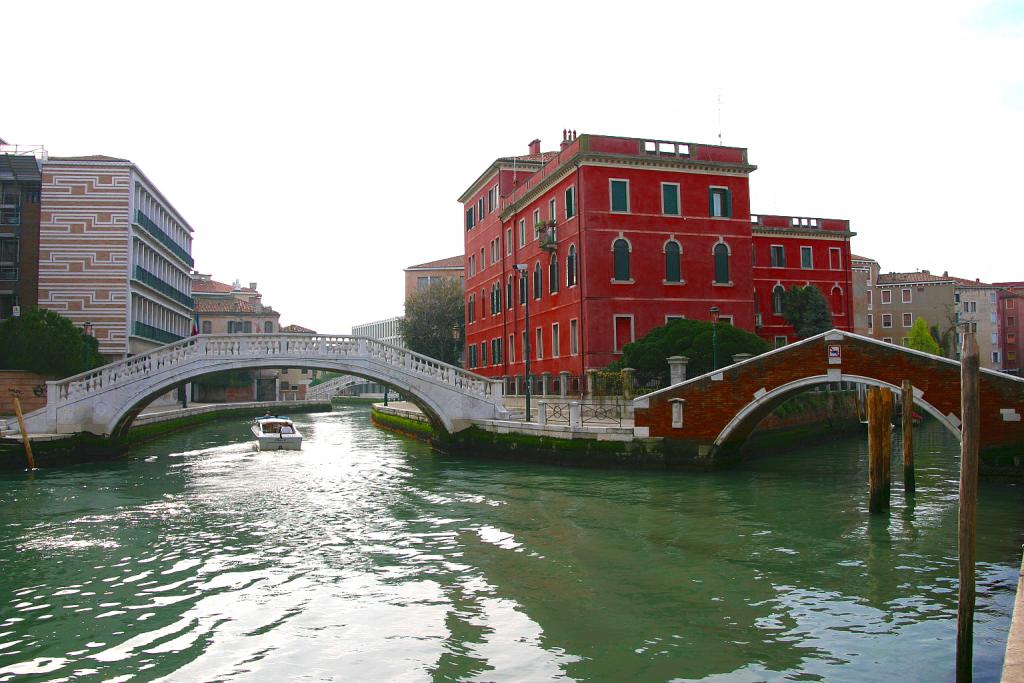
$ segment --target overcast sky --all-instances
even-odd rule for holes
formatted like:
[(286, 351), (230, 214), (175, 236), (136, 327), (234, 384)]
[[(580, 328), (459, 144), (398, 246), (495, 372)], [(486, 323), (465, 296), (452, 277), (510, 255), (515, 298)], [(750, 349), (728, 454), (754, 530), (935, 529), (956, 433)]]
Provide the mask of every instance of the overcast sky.
[(194, 227), (195, 267), (221, 281), (257, 281), (265, 302), (282, 312), (282, 323), (298, 323), (323, 332), (347, 333), (352, 325), (402, 313), (403, 267), (462, 252), (462, 213), (457, 198), (496, 156), (526, 153), (528, 141), (539, 136), (544, 149), (556, 149), (564, 126), (591, 133), (715, 143), (720, 129), (724, 143), (749, 148), (753, 212), (851, 219), (855, 253), (877, 258), (884, 271), (926, 268), (989, 281), (1024, 280), (1024, 172), (1024, 2), (715, 2), (322, 3), (7, 2), (3, 10), (6, 86), (0, 99), (0, 136), (13, 143), (43, 143), (52, 156), (103, 153), (133, 159)]

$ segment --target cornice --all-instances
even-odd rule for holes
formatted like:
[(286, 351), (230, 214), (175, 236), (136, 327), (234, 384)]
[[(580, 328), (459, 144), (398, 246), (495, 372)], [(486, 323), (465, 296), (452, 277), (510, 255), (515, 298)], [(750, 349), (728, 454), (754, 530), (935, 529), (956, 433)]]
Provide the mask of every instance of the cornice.
[(786, 237), (801, 237), (824, 240), (836, 238), (848, 240), (857, 234), (851, 231), (819, 230), (768, 227), (752, 224), (752, 234), (777, 236)]

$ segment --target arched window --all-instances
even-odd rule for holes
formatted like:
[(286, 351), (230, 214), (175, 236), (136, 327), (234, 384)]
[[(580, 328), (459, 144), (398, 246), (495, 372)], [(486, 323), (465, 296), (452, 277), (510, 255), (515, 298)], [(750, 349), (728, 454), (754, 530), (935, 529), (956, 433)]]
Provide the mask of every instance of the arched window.
[(672, 282), (676, 283), (681, 282), (681, 269), (680, 265), (681, 249), (678, 242), (671, 240), (666, 243), (664, 248), (665, 256), (665, 278), (666, 282)]
[(471, 323), (475, 321), (475, 295), (470, 294), (468, 298), (467, 307), (467, 312), (468, 322)]
[(510, 309), (512, 308), (514, 300), (513, 295), (513, 290), (512, 277), (511, 275), (507, 278), (506, 293), (506, 307)]
[(542, 269), (539, 261), (535, 263), (533, 287), (533, 294), (535, 299), (541, 298), (542, 294)]
[(523, 273), (519, 279), (519, 301), (520, 305), (524, 305), (526, 303), (527, 295), (527, 277)]
[(270, 321), (265, 321), (264, 326), (264, 332), (267, 333), (272, 333), (273, 331), (273, 323)]
[(783, 307), (783, 302), (784, 288), (778, 283), (772, 290), (772, 312), (777, 315), (781, 315)]
[(486, 289), (481, 289), (480, 304), (481, 302), (481, 318), (486, 317), (487, 313), (487, 307), (485, 303), (485, 298), (487, 295)]
[(553, 294), (559, 292), (558, 261), (557, 254), (552, 254), (549, 266), (549, 293)]
[(840, 315), (844, 314), (843, 294), (841, 288), (836, 284), (831, 291), (831, 295), (833, 312)]
[(730, 283), (729, 264), (729, 248), (724, 242), (720, 242), (713, 248), (714, 266), (714, 283), (726, 284)]
[(613, 279), (617, 281), (630, 281), (630, 246), (626, 239), (620, 238), (614, 241), (613, 246), (613, 252), (614, 272)]
[(575, 244), (569, 246), (566, 264), (566, 269), (567, 287), (571, 287), (576, 284), (577, 276), (577, 258)]
[(492, 285), (492, 309), (491, 311), (492, 315), (500, 313), (501, 309), (501, 290), (500, 283), (496, 282)]

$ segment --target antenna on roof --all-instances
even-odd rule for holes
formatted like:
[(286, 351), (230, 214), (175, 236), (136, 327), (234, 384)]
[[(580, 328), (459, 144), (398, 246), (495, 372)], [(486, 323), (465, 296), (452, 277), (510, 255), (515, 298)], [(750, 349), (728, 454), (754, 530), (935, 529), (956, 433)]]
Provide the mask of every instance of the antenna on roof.
[(721, 110), (721, 94), (720, 90), (717, 96), (717, 100), (718, 126), (718, 140), (720, 147), (722, 144), (722, 133)]

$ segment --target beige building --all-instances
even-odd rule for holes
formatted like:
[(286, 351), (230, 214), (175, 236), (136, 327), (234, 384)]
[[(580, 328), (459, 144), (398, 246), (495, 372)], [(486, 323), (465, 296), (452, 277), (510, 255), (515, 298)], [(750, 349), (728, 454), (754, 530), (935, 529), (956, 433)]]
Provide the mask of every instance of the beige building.
[(414, 293), (422, 290), (443, 279), (457, 279), (464, 284), (464, 256), (461, 254), (456, 256), (412, 266), (404, 269), (405, 277), (405, 298), (407, 299)]
[(978, 340), (981, 367), (1001, 371), (1003, 362), (998, 331), (997, 301), (997, 286), (952, 276), (947, 271), (937, 276), (927, 270), (899, 273), (881, 273), (875, 260), (863, 257), (854, 257), (854, 293), (858, 295), (858, 281), (864, 281), (862, 298), (854, 303), (856, 321), (857, 310), (862, 310), (865, 319), (863, 328), (855, 326), (855, 331), (887, 342), (906, 345), (909, 341), (910, 330), (918, 318), (924, 318), (946, 357), (958, 358), (963, 338), (956, 326), (969, 323)]
[(872, 259), (851, 254), (852, 286), (853, 302), (853, 331), (864, 336), (873, 336), (873, 331), (869, 323), (869, 316), (872, 312), (869, 308), (867, 290), (872, 287), (878, 276), (880, 268), (878, 262)]

